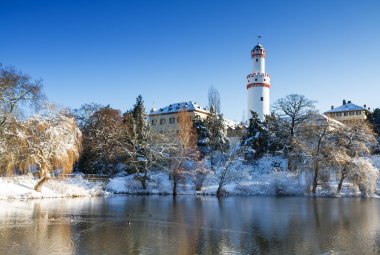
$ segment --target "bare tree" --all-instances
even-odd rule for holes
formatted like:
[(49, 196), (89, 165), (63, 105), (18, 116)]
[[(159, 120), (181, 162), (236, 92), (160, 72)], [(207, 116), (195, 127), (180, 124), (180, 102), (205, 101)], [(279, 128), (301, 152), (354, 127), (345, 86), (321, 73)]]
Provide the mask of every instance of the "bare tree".
[(314, 105), (315, 101), (309, 100), (305, 96), (296, 94), (291, 94), (279, 99), (274, 103), (273, 108), (277, 115), (285, 120), (285, 127), (288, 131), (288, 140), (289, 138), (288, 147), (288, 169), (291, 170), (292, 166), (291, 161), (295, 140), (294, 140), (300, 125), (308, 119), (311, 113), (315, 111)]
[(7, 67), (0, 64), (0, 129), (4, 126), (6, 121), (13, 115), (17, 112), (18, 114), (21, 111), (17, 111), (21, 106), (25, 106), (29, 108), (29, 111), (33, 107), (37, 107), (41, 105), (41, 103), (45, 97), (42, 91), (42, 82), (38, 80), (33, 81), (30, 76), (22, 73), (23, 72), (16, 71), (14, 67)]
[(220, 96), (219, 92), (215, 87), (211, 86), (208, 91), (208, 94), (209, 108), (214, 107), (216, 113), (219, 114), (221, 113), (221, 109)]
[(217, 193), (216, 193), (219, 198), (223, 194), (223, 188), (227, 185), (234, 182), (239, 181), (242, 177), (242, 173), (241, 169), (237, 169), (237, 166), (241, 166), (243, 160), (242, 155), (242, 151), (237, 142), (236, 141), (231, 144), (230, 149), (226, 152), (223, 153), (223, 158), (220, 162), (218, 168), (215, 173), (215, 177), (218, 183)]
[(172, 180), (173, 186), (173, 196), (177, 195), (177, 187), (179, 182), (184, 180), (187, 170), (185, 163), (189, 161), (198, 157), (198, 151), (196, 147), (196, 139), (195, 132), (193, 128), (191, 116), (185, 111), (181, 111), (178, 115), (178, 123), (179, 127), (176, 139), (173, 139), (174, 143), (172, 143), (171, 150), (171, 163), (169, 169)]

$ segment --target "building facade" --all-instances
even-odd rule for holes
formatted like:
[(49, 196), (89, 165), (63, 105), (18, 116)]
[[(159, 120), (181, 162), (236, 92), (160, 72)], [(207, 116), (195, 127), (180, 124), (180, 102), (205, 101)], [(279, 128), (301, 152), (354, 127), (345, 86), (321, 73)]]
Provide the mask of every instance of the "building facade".
[(193, 121), (194, 117), (198, 115), (202, 118), (206, 118), (210, 113), (206, 108), (202, 108), (198, 103), (189, 101), (190, 102), (184, 102), (171, 104), (165, 107), (161, 108), (157, 110), (153, 108), (148, 115), (148, 120), (151, 127), (153, 131), (158, 132), (166, 132), (172, 130), (176, 131), (179, 129), (180, 117), (186, 117)]
[(257, 112), (260, 119), (264, 121), (265, 115), (270, 115), (270, 108), (269, 104), (270, 96), (270, 75), (265, 72), (265, 62), (266, 54), (265, 50), (259, 42), (251, 51), (251, 56), (253, 63), (253, 69), (252, 73), (247, 76), (247, 119), (251, 118), (251, 111)]
[(367, 114), (368, 110), (366, 109), (366, 105), (362, 106), (357, 106), (359, 105), (354, 104), (350, 101), (343, 100), (343, 104), (341, 106), (337, 107), (332, 106), (330, 110), (326, 112), (325, 111), (325, 115), (329, 117), (339, 121), (342, 123), (348, 123), (356, 121), (362, 121), (366, 119), (367, 119)]

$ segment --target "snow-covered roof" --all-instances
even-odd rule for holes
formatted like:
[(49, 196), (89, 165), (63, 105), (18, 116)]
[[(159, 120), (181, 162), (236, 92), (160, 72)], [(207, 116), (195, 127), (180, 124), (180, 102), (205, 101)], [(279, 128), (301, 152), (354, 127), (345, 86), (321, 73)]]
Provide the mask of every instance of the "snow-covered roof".
[(239, 127), (240, 123), (232, 120), (224, 119), (224, 123), (226, 128), (229, 129), (227, 128), (235, 129), (238, 125)]
[(356, 105), (350, 102), (348, 103), (347, 103), (338, 107), (325, 112), (326, 113), (344, 112), (349, 111), (362, 111), (367, 109), (361, 106)]
[(189, 102), (184, 102), (171, 104), (165, 107), (161, 108), (160, 108), (157, 110), (151, 111), (149, 115), (154, 115), (163, 114), (174, 113), (182, 111), (198, 111), (206, 113), (210, 112), (209, 111), (207, 108), (203, 108), (200, 104), (196, 102), (188, 101)]

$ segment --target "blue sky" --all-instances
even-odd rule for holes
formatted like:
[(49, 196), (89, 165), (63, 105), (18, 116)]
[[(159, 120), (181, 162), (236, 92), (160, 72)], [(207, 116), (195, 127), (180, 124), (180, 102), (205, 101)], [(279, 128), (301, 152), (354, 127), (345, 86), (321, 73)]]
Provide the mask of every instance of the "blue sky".
[(263, 35), (262, 42), (267, 51), (267, 70), (271, 75), (271, 102), (290, 93), (299, 93), (318, 101), (317, 107), (322, 111), (341, 104), (342, 99), (350, 100), (360, 105), (366, 104), (372, 107), (380, 107), (380, 1), (321, 0), (317, 1), (298, 0), (274, 1), (215, 0), (151, 1), (146, 0), (124, 1), (38, 1), (0, 0), (0, 63), (12, 65), (36, 78), (43, 78), (46, 95), (51, 101), (61, 106), (78, 107), (84, 103), (95, 102), (111, 106), (125, 111), (133, 105), (137, 95), (142, 94), (148, 109), (154, 103), (157, 108), (171, 103), (191, 100), (207, 106), (207, 91), (210, 86), (216, 87), (221, 95), (222, 111), (227, 118), (239, 121), (246, 106), (246, 77), (251, 71), (250, 49), (256, 44), (256, 35)]

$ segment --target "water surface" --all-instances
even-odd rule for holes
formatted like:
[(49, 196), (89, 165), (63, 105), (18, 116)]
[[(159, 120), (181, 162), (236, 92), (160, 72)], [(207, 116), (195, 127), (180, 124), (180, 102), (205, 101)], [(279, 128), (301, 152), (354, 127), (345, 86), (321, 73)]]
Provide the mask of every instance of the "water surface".
[(380, 254), (380, 199), (321, 198), (287, 197), (282, 198), (270, 197), (231, 197), (220, 199), (210, 196), (203, 197), (179, 196), (175, 199), (170, 196), (113, 196), (109, 197), (64, 199), (52, 199), (21, 201), (0, 201), (0, 254), (186, 254)]

